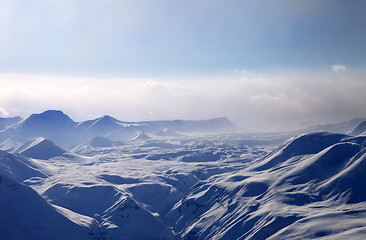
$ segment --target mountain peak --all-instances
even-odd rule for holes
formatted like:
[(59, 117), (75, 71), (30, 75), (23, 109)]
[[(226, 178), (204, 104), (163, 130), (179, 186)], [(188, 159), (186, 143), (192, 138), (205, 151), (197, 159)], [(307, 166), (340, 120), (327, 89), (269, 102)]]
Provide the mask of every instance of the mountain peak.
[(38, 126), (41, 125), (48, 125), (50, 124), (54, 126), (61, 125), (59, 124), (66, 125), (75, 125), (76, 123), (68, 116), (61, 111), (59, 110), (48, 110), (39, 114), (34, 114), (30, 115), (27, 119), (24, 120), (23, 124), (20, 126), (25, 125), (30, 126), (34, 125), (34, 124)]
[(109, 115), (102, 115), (104, 116), (100, 117), (100, 119), (106, 119), (113, 120), (117, 120)]
[(22, 139), (27, 140), (34, 138), (40, 137), (44, 137), (56, 142), (59, 144), (67, 144), (72, 136), (76, 123), (68, 116), (61, 111), (57, 110), (49, 110), (38, 114), (33, 114), (31, 115), (17, 126), (15, 129), (17, 133)]
[(73, 121), (70, 117), (65, 114), (60, 110), (48, 110), (38, 114), (32, 114), (30, 117), (34, 116), (32, 117), (47, 118), (65, 118), (70, 120)]

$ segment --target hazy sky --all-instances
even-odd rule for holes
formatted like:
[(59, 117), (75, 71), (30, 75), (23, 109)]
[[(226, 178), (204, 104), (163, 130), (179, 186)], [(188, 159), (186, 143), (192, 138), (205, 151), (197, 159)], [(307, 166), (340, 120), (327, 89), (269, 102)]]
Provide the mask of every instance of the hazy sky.
[(0, 0), (0, 116), (26, 115), (51, 108), (61, 109), (76, 120), (83, 120), (105, 114), (109, 114), (123, 120), (198, 119), (226, 116), (239, 125), (252, 128), (295, 127), (307, 124), (330, 121), (335, 122), (359, 116), (366, 116), (366, 1), (360, 0), (344, 1), (334, 0), (288, 0), (268, 1), (205, 0), (201, 1), (139, 0), (103, 0), (54, 0)]

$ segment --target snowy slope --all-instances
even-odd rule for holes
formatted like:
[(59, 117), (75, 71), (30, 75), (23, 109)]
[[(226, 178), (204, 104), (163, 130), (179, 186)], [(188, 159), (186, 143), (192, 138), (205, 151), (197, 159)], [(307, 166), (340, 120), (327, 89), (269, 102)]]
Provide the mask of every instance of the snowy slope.
[(106, 212), (104, 216), (105, 222), (100, 226), (104, 231), (108, 232), (108, 239), (122, 239), (122, 235), (127, 239), (135, 240), (144, 239), (148, 239), (165, 240), (174, 239), (174, 236), (171, 230), (167, 227), (158, 219), (152, 214), (143, 207), (143, 205), (138, 203), (129, 196), (125, 196), (118, 201), (110, 208)]
[(19, 181), (23, 181), (30, 178), (34, 177), (39, 178), (43, 178), (47, 177), (47, 174), (41, 171), (43, 170), (37, 168), (35, 164), (31, 162), (27, 159), (21, 156), (4, 151), (0, 151), (0, 173), (2, 176), (6, 176), (14, 180)]
[[(292, 140), (276, 151), (266, 159), (259, 160), (259, 167), (249, 170), (243, 170), (233, 175), (222, 175), (218, 179), (213, 178), (196, 186), (192, 193), (174, 206), (167, 218), (170, 223), (181, 235), (185, 239), (278, 239), (294, 239), (315, 238), (327, 235), (329, 239), (337, 238), (341, 239), (351, 236), (355, 239), (362, 239), (366, 226), (366, 206), (365, 163), (366, 150), (365, 146), (345, 141), (334, 144), (334, 139), (339, 139), (341, 135), (318, 133), (302, 136)], [(324, 148), (309, 152), (308, 139), (321, 139)], [(276, 164), (269, 164), (274, 159), (273, 155), (277, 157)], [(327, 220), (332, 224), (318, 224)], [(294, 153), (289, 155), (289, 147), (293, 149)]]
[(255, 167), (258, 170), (262, 170), (274, 167), (278, 164), (295, 156), (299, 156), (309, 154), (313, 154), (318, 152), (338, 142), (343, 138), (347, 137), (346, 135), (338, 134), (332, 134), (325, 132), (319, 132), (315, 133), (305, 134), (298, 137), (295, 137), (287, 141), (269, 156), (267, 156), (264, 160), (259, 162)]
[(62, 240), (67, 239), (90, 239), (89, 234), (90, 230), (86, 227), (77, 225), (61, 214), (41, 197), (31, 188), (19, 183), (4, 176), (0, 175), (0, 239), (8, 239), (41, 240), (58, 239)]
[(23, 144), (22, 141), (18, 140), (14, 137), (11, 137), (5, 140), (0, 143), (0, 150), (7, 151), (13, 151), (19, 147)]

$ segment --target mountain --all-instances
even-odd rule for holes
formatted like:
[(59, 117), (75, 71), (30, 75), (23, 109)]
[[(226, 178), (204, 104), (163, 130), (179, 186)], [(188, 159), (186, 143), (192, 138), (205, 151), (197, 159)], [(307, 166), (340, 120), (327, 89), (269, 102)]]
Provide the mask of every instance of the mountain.
[(27, 118), (14, 128), (14, 132), (13, 135), (25, 142), (29, 140), (34, 138), (43, 137), (62, 145), (69, 146), (71, 138), (72, 140), (74, 135), (74, 130), (76, 123), (69, 117), (61, 111), (55, 110), (49, 110), (39, 114), (33, 114)]
[(4, 128), (10, 127), (20, 122), (23, 119), (20, 117), (14, 117), (12, 118), (0, 118), (0, 131), (6, 129)]
[(366, 121), (362, 121), (364, 122), (361, 122), (358, 126), (354, 128), (352, 132), (350, 134), (355, 136), (358, 135), (362, 134), (366, 132)]
[(141, 131), (139, 132), (134, 136), (130, 139), (132, 140), (135, 141), (144, 140), (148, 140), (152, 138), (146, 133)]
[(33, 140), (29, 141), (21, 146), (16, 150), (16, 152), (28, 157), (46, 160), (57, 156), (62, 156), (66, 151), (59, 146), (56, 145), (56, 144), (49, 140), (41, 137)]
[(99, 118), (93, 120), (89, 120), (78, 124), (76, 128), (78, 132), (81, 132), (83, 136), (84, 135), (88, 137), (93, 136), (93, 137), (98, 136), (105, 136), (119, 129), (125, 125), (124, 122), (118, 120), (114, 118), (107, 115), (106, 115)]
[(57, 110), (49, 110), (39, 114), (32, 114), (26, 119), (18, 126), (16, 128), (18, 131), (22, 131), (23, 134), (28, 134), (32, 136), (42, 134), (49, 134), (56, 131), (66, 131), (70, 130), (76, 126), (76, 123), (69, 117), (61, 111)]
[(112, 147), (114, 142), (109, 139), (104, 137), (96, 137), (94, 138), (90, 141), (90, 145), (93, 147)]
[(320, 125), (316, 125), (308, 127), (302, 131), (302, 132), (306, 133), (319, 131), (323, 131), (335, 133), (340, 133), (345, 134), (349, 133), (357, 126), (361, 123), (365, 121), (366, 121), (366, 118), (355, 118), (350, 120), (338, 123), (326, 124)]

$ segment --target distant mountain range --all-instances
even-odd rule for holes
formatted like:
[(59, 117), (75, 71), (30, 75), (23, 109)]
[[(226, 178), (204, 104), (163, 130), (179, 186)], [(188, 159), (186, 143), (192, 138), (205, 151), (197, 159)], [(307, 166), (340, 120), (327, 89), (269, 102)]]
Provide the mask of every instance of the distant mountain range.
[[(128, 122), (122, 121), (107, 115), (94, 119), (81, 122), (75, 122), (68, 116), (59, 110), (50, 110), (37, 114), (33, 114), (24, 120), (20, 117), (6, 118), (0, 118), (0, 149), (7, 150), (16, 148), (29, 141), (42, 137), (50, 140), (66, 149), (70, 149), (82, 143), (86, 143), (96, 137), (105, 137), (112, 141), (138, 140), (142, 138), (146, 139), (152, 136), (159, 137), (177, 137), (185, 134), (198, 133), (214, 133), (235, 132), (239, 129), (236, 125), (226, 118), (217, 118), (206, 120), (193, 121), (189, 120), (153, 121)], [(298, 131), (297, 134), (321, 131), (354, 135), (359, 135), (366, 131), (366, 118), (356, 118), (345, 122), (330, 124), (311, 126)]]
[(39, 114), (33, 114), (24, 120), (19, 117), (11, 118), (0, 118), (0, 142), (4, 141), (11, 138), (19, 142), (23, 143), (32, 139), (40, 137), (46, 138), (56, 143), (68, 148), (77, 144), (88, 141), (96, 137), (106, 137), (115, 141), (132, 139), (137, 133), (147, 133), (159, 136), (166, 136), (170, 134), (178, 137), (180, 131), (182, 133), (206, 132), (204, 133), (232, 132), (238, 129), (236, 125), (226, 118), (220, 118), (198, 121), (175, 120), (171, 121), (153, 121), (127, 122), (121, 121), (106, 115), (95, 119), (82, 122), (75, 122), (68, 116), (61, 111), (57, 110), (49, 110)]

